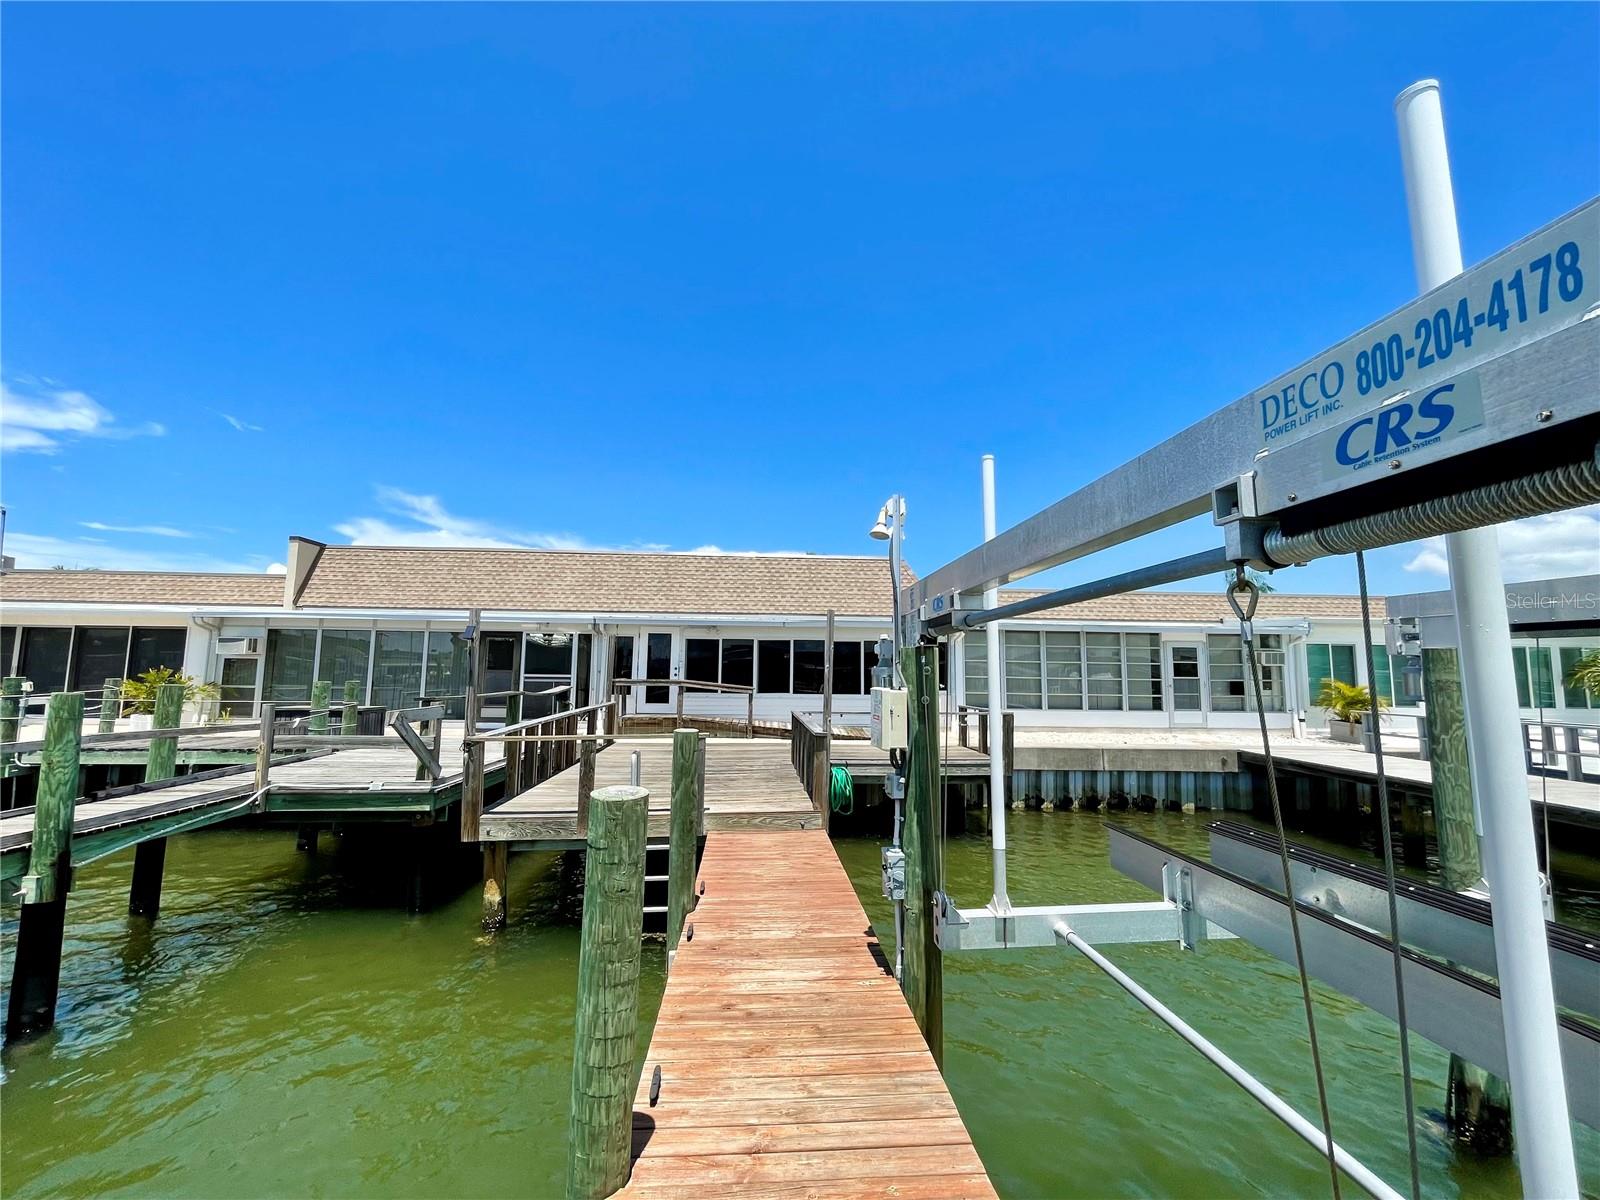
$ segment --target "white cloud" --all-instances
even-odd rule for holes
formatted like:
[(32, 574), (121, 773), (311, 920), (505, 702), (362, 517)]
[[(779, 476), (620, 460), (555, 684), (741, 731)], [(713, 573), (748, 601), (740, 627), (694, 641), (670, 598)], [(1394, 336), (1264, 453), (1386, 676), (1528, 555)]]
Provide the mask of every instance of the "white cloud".
[(43, 569), (60, 566), (76, 569), (92, 568), (110, 570), (231, 572), (270, 572), (266, 555), (251, 556), (241, 561), (196, 552), (134, 549), (112, 545), (98, 539), (82, 538), (64, 538), (8, 532), (5, 542), (6, 554), (15, 556), (19, 569)]
[[(1497, 525), (1502, 576), (1507, 582), (1600, 573), (1600, 504)], [(1416, 552), (1404, 565), (1405, 571), (1449, 577), (1444, 537), (1435, 537), (1416, 543)]]
[(272, 562), (264, 569), (266, 574), (277, 575), (287, 575), (287, 565), (281, 562)]
[(167, 430), (158, 423), (150, 422), (137, 426), (119, 426), (113, 414), (86, 393), (63, 389), (52, 384), (40, 385), (20, 381), (15, 386), (0, 383), (0, 451), (54, 454), (69, 442), (82, 438), (123, 439), (144, 436), (163, 436)]
[(231, 414), (217, 411), (217, 415), (238, 432), (264, 432), (263, 426), (247, 422)]
[(356, 545), (419, 546), (465, 546), (499, 548), (528, 548), (578, 550), (597, 549), (575, 534), (516, 531), (483, 520), (458, 516), (447, 511), (436, 496), (412, 493), (393, 487), (383, 486), (376, 489), (376, 500), (390, 515), (404, 519), (405, 525), (381, 516), (358, 516), (336, 525), (335, 530)]
[(136, 525), (126, 526), (109, 524), (95, 521), (78, 522), (82, 527), (97, 531), (146, 535), (182, 539), (194, 538), (194, 534), (185, 530), (163, 525)]

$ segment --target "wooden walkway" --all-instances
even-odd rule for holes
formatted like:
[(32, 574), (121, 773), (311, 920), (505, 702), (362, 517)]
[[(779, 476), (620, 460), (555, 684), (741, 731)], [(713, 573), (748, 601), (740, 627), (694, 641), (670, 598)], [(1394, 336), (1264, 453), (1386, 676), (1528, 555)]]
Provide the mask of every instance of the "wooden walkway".
[[(635, 1101), (633, 1175), (622, 1196), (898, 1197), (902, 1200), (995, 1196), (972, 1141), (909, 1011), (847, 876), (824, 832), (710, 832), (698, 875), (705, 891), (690, 919), (695, 933), (677, 949)], [(651, 1078), (656, 1066), (663, 1072), (659, 1100), (650, 1105)]]
[[(201, 773), (192, 778), (183, 776), (149, 789), (80, 800), (74, 810), (72, 852), (74, 866), (82, 866), (139, 843), (252, 814), (288, 822), (413, 819), (435, 813), (459, 798), (462, 725), (447, 722), (440, 754), (446, 773), (439, 781), (415, 780), (417, 760), (397, 736), (392, 745), (292, 752), (271, 766), (268, 795), (251, 804), (256, 791), (253, 766), (231, 773)], [(33, 808), (27, 807), (0, 812), (0, 881), (20, 877), (26, 869), (33, 833)], [(489, 746), (490, 772), (495, 778), (502, 769), (498, 745)]]
[[(820, 816), (792, 767), (787, 740), (712, 738), (706, 744), (705, 789), (706, 830), (748, 829), (797, 830), (820, 828)], [(578, 768), (574, 766), (485, 811), (480, 820), (480, 840), (520, 843), (515, 849), (581, 844), (576, 832)], [(650, 793), (648, 834), (653, 838), (666, 837), (669, 831), (672, 744), (670, 738), (624, 738), (601, 750), (595, 757), (595, 789), (629, 783), (631, 752), (638, 751), (641, 757), (641, 783)]]

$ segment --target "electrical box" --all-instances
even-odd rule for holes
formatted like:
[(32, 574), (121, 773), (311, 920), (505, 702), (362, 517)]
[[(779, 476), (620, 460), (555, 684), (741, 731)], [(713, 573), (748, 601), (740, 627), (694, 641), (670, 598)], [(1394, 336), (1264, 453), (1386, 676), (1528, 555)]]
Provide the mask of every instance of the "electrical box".
[(903, 901), (906, 897), (905, 854), (901, 848), (893, 846), (881, 847), (882, 862), (881, 866), (882, 876), (883, 895), (890, 900)]
[(873, 746), (883, 750), (906, 749), (908, 745), (907, 694), (904, 689), (874, 687), (871, 694), (870, 738)]

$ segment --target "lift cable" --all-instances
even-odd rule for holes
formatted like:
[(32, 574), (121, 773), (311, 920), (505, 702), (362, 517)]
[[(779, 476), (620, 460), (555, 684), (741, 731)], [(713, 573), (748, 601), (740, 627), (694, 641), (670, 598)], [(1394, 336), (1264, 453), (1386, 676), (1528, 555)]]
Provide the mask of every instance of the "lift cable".
[[(1245, 573), (1244, 565), (1240, 563), (1227, 589), (1227, 598), (1240, 622), (1241, 640), (1250, 669), (1265, 761), (1269, 795), (1278, 842), (1278, 848), (1296, 963), (1308, 1029), (1308, 1037), (1334, 1200), (1340, 1200), (1341, 1193), (1335, 1143), (1315, 1021), (1313, 1003), (1301, 936), (1274, 758), (1271, 747), (1262, 695), (1263, 691), (1253, 632), (1253, 618), (1260, 596), (1260, 589)], [(1241, 604), (1240, 595), (1249, 597)]]
[(1401, 935), (1399, 930), (1390, 800), (1382, 741), (1380, 700), (1377, 694), (1371, 615), (1364, 552), (1359, 550), (1354, 553), (1357, 569), (1370, 701), (1368, 712), (1372, 719), (1373, 750), (1376, 760), (1377, 788), (1396, 1000), (1412, 1200), (1420, 1200), (1420, 1176), (1416, 1129), (1414, 1094), (1404, 981)]

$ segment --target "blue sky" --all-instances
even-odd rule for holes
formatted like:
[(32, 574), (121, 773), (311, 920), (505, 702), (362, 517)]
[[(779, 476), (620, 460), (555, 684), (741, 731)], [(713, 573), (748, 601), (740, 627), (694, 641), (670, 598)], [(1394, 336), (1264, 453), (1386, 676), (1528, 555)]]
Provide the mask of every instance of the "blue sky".
[[(1405, 302), (1416, 293), (1391, 101), (1418, 77), (1442, 80), (1466, 260), (1481, 259), (1600, 192), (1600, 9), (1593, 5), (877, 7), (30, 5), (4, 5), (0, 114), (6, 546), (25, 565), (259, 569), (281, 559), (290, 532), (332, 540), (873, 552), (864, 532), (892, 488), (909, 496), (909, 561), (925, 572), (977, 540), (979, 454), (998, 455), (1001, 525), (1012, 523)], [(1507, 533), (1508, 575), (1599, 568), (1600, 520), (1590, 511)], [(1402, 592), (1443, 585), (1436, 547), (1375, 553), (1374, 588)], [(1211, 530), (1189, 526), (1057, 574), (1069, 579), (1214, 544)], [(1342, 559), (1279, 575), (1284, 590), (1353, 590), (1354, 564)]]

